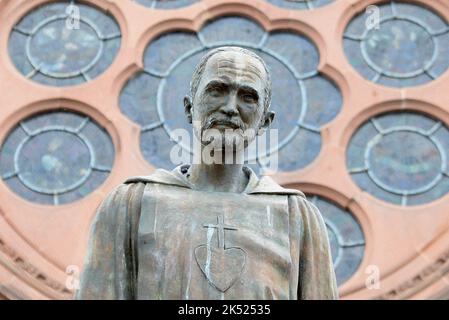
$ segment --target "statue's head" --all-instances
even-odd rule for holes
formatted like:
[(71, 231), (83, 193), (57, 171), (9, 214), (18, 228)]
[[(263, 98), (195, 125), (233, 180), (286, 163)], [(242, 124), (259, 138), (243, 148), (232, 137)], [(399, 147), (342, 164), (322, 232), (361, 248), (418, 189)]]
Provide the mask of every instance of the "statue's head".
[(254, 139), (256, 134), (263, 132), (271, 123), (275, 113), (269, 110), (271, 99), (271, 80), (269, 71), (264, 61), (253, 52), (239, 47), (220, 47), (209, 52), (203, 57), (196, 68), (191, 81), (190, 96), (186, 96), (184, 100), (185, 111), (189, 122), (193, 124), (194, 134), (200, 141), (206, 132), (212, 130), (219, 131), (222, 136), (222, 144), (224, 148), (231, 145), (235, 147), (249, 145)]

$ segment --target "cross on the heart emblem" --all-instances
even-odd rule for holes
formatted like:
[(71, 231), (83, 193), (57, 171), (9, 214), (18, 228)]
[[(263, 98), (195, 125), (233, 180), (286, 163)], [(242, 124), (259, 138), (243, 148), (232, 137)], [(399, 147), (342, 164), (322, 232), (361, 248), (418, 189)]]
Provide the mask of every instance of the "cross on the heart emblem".
[[(208, 239), (207, 244), (203, 244), (195, 248), (195, 258), (199, 267), (211, 285), (212, 285), (221, 292), (225, 292), (234, 285), (234, 284), (240, 277), (243, 271), (246, 261), (246, 253), (242, 248), (236, 247), (226, 248), (224, 234), (225, 230), (237, 230), (237, 228), (230, 226), (224, 224), (224, 219), (218, 215), (217, 220), (217, 224), (207, 224), (203, 226), (208, 229)], [(212, 247), (210, 241), (216, 228), (218, 231), (218, 247)]]

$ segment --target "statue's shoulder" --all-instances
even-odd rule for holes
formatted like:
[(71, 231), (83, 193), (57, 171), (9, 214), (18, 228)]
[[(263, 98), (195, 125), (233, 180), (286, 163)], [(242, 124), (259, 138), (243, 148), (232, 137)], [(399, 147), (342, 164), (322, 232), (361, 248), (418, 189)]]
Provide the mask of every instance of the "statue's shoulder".
[(143, 176), (137, 176), (131, 177), (125, 180), (124, 183), (126, 185), (140, 183), (147, 184), (149, 183), (176, 186), (190, 188), (189, 182), (185, 178), (180, 172), (181, 168), (175, 168), (174, 170), (168, 171), (163, 169), (159, 169), (155, 170), (152, 174)]
[(269, 176), (262, 176), (258, 181), (254, 188), (248, 193), (253, 194), (272, 194), (292, 196), (296, 196), (305, 199), (304, 193), (299, 190), (295, 189), (285, 188), (280, 185)]
[[(248, 184), (244, 192), (245, 193), (253, 195), (271, 195), (294, 196), (304, 199), (306, 199), (304, 193), (299, 190), (295, 189), (284, 188), (276, 182), (270, 177), (266, 175), (259, 178), (249, 167), (244, 167), (244, 171), (248, 174), (249, 180)], [(137, 176), (128, 178), (124, 183), (126, 185), (134, 184), (138, 183), (149, 184), (149, 183), (180, 187), (185, 188), (192, 188), (192, 186), (185, 175), (189, 166), (187, 165), (177, 167), (171, 171), (160, 169), (155, 170), (152, 174), (144, 176)]]

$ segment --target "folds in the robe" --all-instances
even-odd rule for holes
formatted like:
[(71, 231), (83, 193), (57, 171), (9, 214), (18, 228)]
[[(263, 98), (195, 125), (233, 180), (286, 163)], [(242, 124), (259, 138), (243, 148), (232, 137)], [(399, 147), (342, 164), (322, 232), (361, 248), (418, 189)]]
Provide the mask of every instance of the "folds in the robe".
[[(146, 183), (153, 183), (175, 185), (179, 187), (188, 188), (187, 184), (183, 184), (181, 177), (177, 174), (163, 170), (159, 170), (152, 176), (131, 179), (126, 183), (119, 186), (106, 198), (98, 209), (91, 229), (88, 248), (80, 283), (80, 287), (76, 294), (76, 299), (139, 299), (137, 289), (138, 269), (137, 242), (136, 238), (140, 214), (142, 197)], [(252, 177), (253, 188), (247, 190), (248, 195), (259, 196), (265, 194), (276, 194), (287, 197), (288, 204), (290, 252), (294, 276), (288, 280), (296, 283), (292, 287), (297, 292), (291, 292), (289, 297), (300, 299), (338, 299), (337, 286), (334, 272), (326, 226), (317, 208), (300, 192), (282, 188), (270, 179), (262, 179), (254, 182), (256, 178)]]

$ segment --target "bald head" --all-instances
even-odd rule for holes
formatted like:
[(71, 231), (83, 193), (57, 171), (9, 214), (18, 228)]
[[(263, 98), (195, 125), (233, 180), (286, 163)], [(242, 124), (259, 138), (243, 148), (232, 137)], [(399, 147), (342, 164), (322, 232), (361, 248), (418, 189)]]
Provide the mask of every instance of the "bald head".
[(206, 68), (218, 68), (217, 71), (224, 76), (227, 72), (231, 76), (236, 76), (239, 78), (244, 80), (246, 74), (246, 79), (259, 77), (263, 84), (264, 99), (263, 103), (264, 107), (264, 111), (267, 111), (271, 103), (271, 77), (268, 68), (262, 58), (250, 50), (238, 47), (219, 47), (208, 52), (201, 60), (197, 66), (192, 77), (190, 88), (190, 92), (192, 99), (194, 99)]

